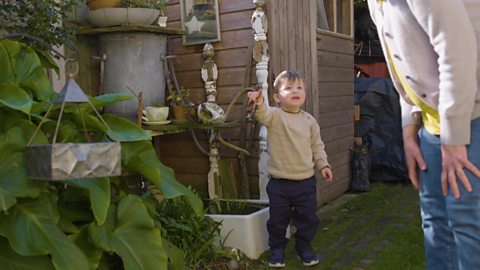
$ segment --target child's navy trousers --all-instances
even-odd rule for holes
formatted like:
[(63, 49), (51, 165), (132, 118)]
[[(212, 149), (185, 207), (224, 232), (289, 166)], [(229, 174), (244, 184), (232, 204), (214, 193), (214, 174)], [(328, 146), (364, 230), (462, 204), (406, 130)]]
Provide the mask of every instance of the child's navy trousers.
[(287, 228), (291, 220), (296, 228), (295, 239), (295, 248), (297, 252), (301, 254), (306, 250), (312, 250), (311, 242), (317, 230), (319, 222), (316, 212), (317, 208), (316, 189), (316, 180), (314, 176), (304, 180), (293, 180), (281, 179), (272, 177), (267, 186), (267, 192), (269, 197), (270, 207), (270, 218), (267, 223), (267, 228), (269, 235), (269, 245), (271, 249), (285, 249), (287, 239), (285, 236)]

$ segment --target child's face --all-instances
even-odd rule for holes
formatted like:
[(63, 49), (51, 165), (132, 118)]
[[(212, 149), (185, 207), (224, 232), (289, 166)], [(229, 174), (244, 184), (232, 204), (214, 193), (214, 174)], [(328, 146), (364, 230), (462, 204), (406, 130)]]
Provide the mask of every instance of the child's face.
[(278, 93), (274, 94), (273, 97), (276, 102), (279, 103), (282, 109), (289, 112), (299, 112), (301, 107), (305, 101), (306, 94), (303, 80), (297, 80), (293, 81), (287, 81), (282, 85), (280, 87)]

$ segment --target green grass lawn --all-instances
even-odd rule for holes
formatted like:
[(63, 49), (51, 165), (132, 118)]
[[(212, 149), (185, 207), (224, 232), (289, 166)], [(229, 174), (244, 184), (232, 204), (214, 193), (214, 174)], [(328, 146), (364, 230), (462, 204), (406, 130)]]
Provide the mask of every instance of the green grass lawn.
[[(378, 182), (373, 184), (370, 192), (360, 193), (344, 203), (329, 205), (320, 209), (319, 214), (321, 223), (317, 234), (313, 242), (313, 246), (320, 260), (320, 265), (313, 267), (305, 268), (296, 257), (293, 241), (290, 241), (286, 251), (286, 269), (339, 269), (344, 270), (351, 269), (358, 270), (362, 269), (366, 270), (425, 269), (423, 245), (423, 236), (419, 211), (417, 191), (409, 184), (395, 184)], [(246, 269), (267, 269), (269, 252), (267, 250), (258, 261), (250, 262)]]

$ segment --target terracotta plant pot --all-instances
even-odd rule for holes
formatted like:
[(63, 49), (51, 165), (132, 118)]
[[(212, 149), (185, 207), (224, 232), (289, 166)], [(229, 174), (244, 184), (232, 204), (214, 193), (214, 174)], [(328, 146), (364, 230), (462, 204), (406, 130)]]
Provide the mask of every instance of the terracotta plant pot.
[(86, 2), (90, 10), (93, 10), (101, 8), (114, 7), (118, 7), (120, 4), (120, 0), (90, 0)]
[(188, 120), (186, 118), (186, 114), (187, 112), (186, 107), (179, 105), (174, 105), (176, 106), (172, 106), (171, 108), (173, 112), (174, 121), (180, 122)]

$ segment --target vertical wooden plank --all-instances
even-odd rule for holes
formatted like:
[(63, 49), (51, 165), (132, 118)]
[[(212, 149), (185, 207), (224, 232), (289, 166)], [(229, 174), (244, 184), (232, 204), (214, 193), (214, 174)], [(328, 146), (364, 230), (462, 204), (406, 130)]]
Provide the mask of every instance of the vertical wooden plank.
[(349, 0), (350, 8), (350, 36), (354, 37), (354, 2), (353, 0)]
[(297, 70), (296, 61), (296, 36), (295, 38), (296, 32), (295, 9), (297, 5), (297, 1), (287, 1), (287, 17), (286, 15), (287, 21), (287, 35), (285, 40), (288, 42), (288, 50), (286, 55), (288, 55), (288, 61), (283, 69), (290, 69)]
[(275, 52), (275, 48), (272, 46), (274, 37), (276, 34), (276, 27), (274, 23), (273, 19), (275, 15), (274, 6), (275, 8), (275, 2), (271, 0), (267, 0), (265, 4), (266, 11), (265, 12), (268, 19), (268, 24), (267, 41), (270, 46), (269, 45), (270, 54), (269, 67), (271, 72), (271, 68), (274, 64), (275, 60), (275, 55), (274, 57)]
[(296, 69), (304, 73), (305, 71), (304, 62), (305, 64), (304, 53), (304, 45), (306, 41), (304, 38), (303, 31), (304, 24), (303, 23), (303, 4), (304, 0), (297, 0), (294, 5), (295, 7), (295, 13), (293, 18), (295, 27), (295, 63)]
[(337, 9), (337, 1), (339, 0), (333, 0), (333, 25), (334, 25), (333, 29), (335, 29), (332, 31), (338, 33), (337, 24), (338, 26)]
[(270, 0), (267, 9), (267, 14), (269, 21), (269, 33), (268, 31), (269, 39), (268, 43), (271, 51), (269, 69), (271, 74), (277, 75), (279, 72), (281, 64), (281, 41), (280, 36), (282, 31), (280, 22), (281, 15), (279, 9), (280, 1), (276, 0)]
[(270, 0), (272, 9), (274, 9), (272, 11), (275, 17), (269, 17), (269, 27), (271, 27), (270, 25), (275, 23), (275, 27), (276, 33), (271, 35), (273, 36), (271, 44), (269, 41), (269, 44), (272, 51), (272, 55), (271, 56), (276, 58), (272, 64), (272, 68), (270, 69), (271, 73), (277, 74), (276, 71), (280, 68), (281, 64), (280, 53), (281, 55), (280, 33), (282, 30), (280, 22), (277, 18), (282, 15), (281, 14), (281, 0)]
[[(310, 25), (309, 23), (311, 19), (309, 10), (310, 2), (312, 1), (306, 0), (302, 0), (301, 3), (302, 14), (299, 20), (301, 26), (300, 30), (302, 33), (303, 38), (302, 47), (302, 54), (301, 56), (303, 60), (302, 67), (305, 79), (306, 85), (305, 85), (307, 92), (307, 97), (314, 97), (312, 94), (312, 87), (311, 64), (312, 60), (310, 56), (310, 28), (309, 30)], [(315, 98), (308, 98), (305, 107), (308, 112), (312, 112), (313, 105)]]
[[(280, 33), (279, 37), (280, 51), (280, 69), (279, 71), (286, 69), (288, 61), (288, 51), (289, 49), (287, 36), (288, 38), (288, 29), (287, 24), (288, 26), (287, 7), (287, 0), (279, 0), (279, 6), (280, 14), (279, 18), (280, 22)], [(278, 74), (279, 73), (275, 74), (277, 76)]]
[(352, 14), (351, 9), (351, 0), (342, 0), (342, 7), (341, 5), (342, 13), (341, 15), (342, 19), (342, 26), (341, 33), (346, 35), (351, 36), (352, 29), (351, 27), (352, 23), (351, 18)]
[(316, 102), (319, 95), (318, 82), (318, 69), (317, 46), (317, 31), (316, 33), (317, 25), (317, 1), (310, 1), (309, 15), (310, 21), (309, 20), (310, 40), (309, 54), (311, 61), (310, 73), (311, 75), (311, 93), (312, 97), (315, 97), (312, 105), (312, 109), (311, 114), (319, 121), (319, 104), (320, 103)]

